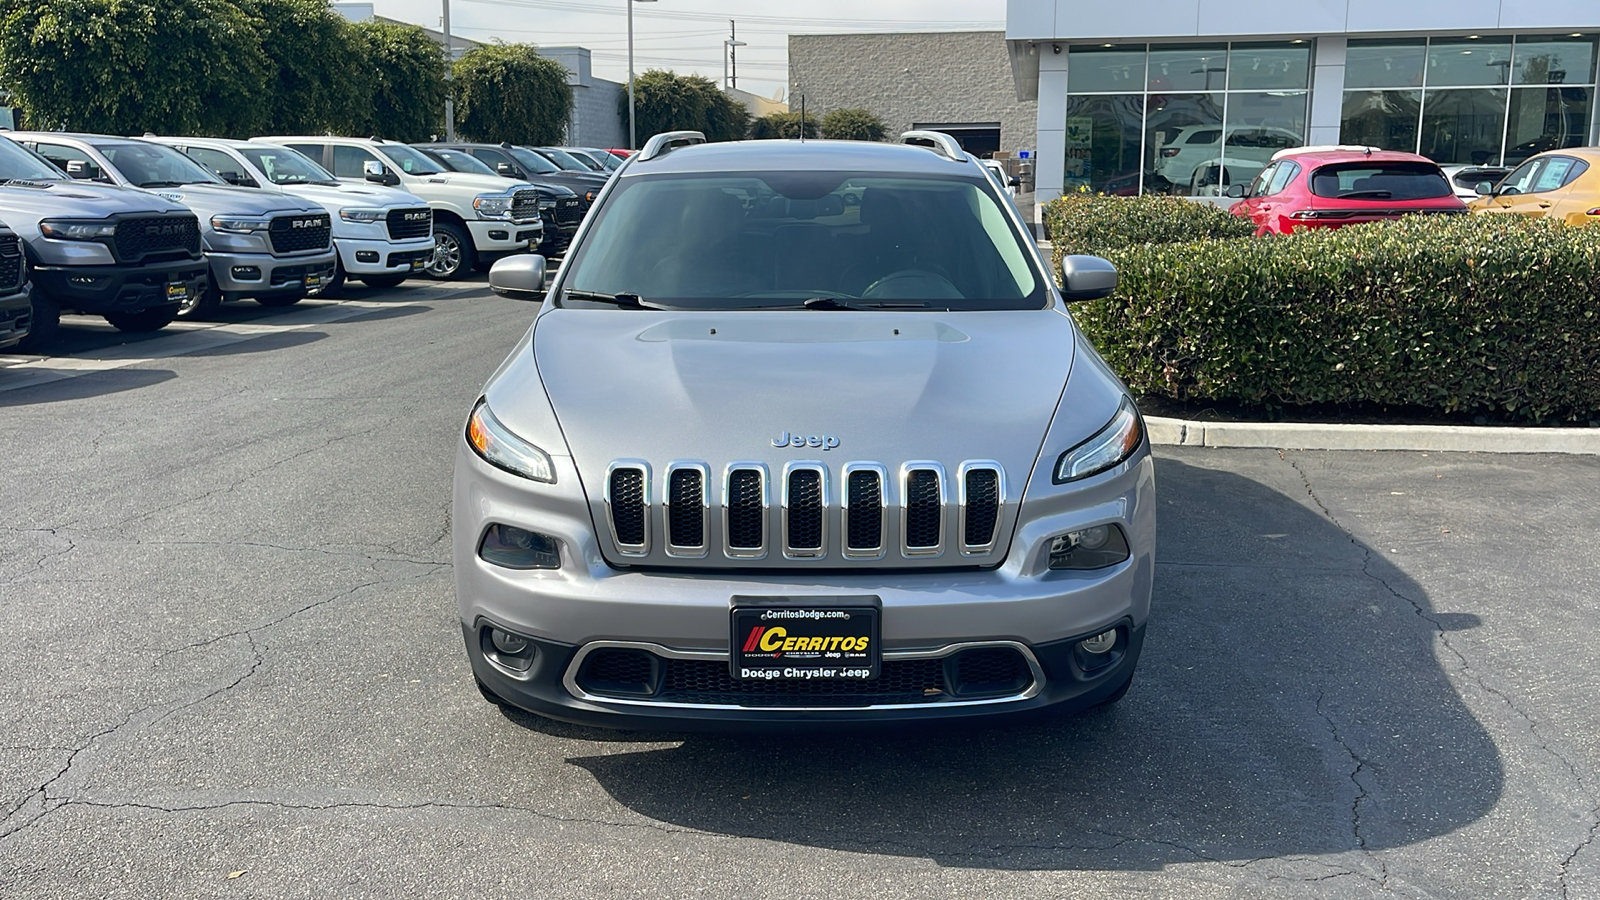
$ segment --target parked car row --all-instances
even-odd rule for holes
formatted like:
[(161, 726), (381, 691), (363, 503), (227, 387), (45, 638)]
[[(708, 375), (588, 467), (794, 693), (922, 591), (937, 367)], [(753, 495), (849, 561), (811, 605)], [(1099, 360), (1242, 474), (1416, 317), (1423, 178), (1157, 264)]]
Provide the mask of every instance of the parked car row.
[[(0, 141), (0, 346), (39, 350), (54, 340), (63, 311), (103, 316), (120, 331), (155, 331), (179, 317), (205, 316), (227, 301), (250, 298), (266, 306), (289, 306), (305, 296), (335, 291), (351, 278), (382, 289), (423, 274), (442, 279), (459, 278), (504, 256), (534, 250), (549, 255), (562, 253), (612, 171), (599, 157), (619, 163), (627, 151), (575, 151), (495, 145), (431, 145), (422, 148), (371, 138), (273, 136), (244, 141), (145, 134), (139, 138), (52, 132), (13, 132)], [(514, 166), (489, 169), (482, 161), (491, 149), (513, 154)]]

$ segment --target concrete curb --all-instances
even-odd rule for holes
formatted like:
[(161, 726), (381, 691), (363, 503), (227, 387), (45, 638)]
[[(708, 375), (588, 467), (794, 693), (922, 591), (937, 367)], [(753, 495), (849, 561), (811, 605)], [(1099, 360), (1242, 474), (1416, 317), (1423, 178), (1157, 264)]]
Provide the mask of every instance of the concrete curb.
[(1281, 449), (1436, 451), (1504, 453), (1547, 453), (1600, 455), (1600, 428), (1474, 427), (1470, 426), (1196, 422), (1162, 417), (1145, 417), (1150, 440), (1157, 445)]

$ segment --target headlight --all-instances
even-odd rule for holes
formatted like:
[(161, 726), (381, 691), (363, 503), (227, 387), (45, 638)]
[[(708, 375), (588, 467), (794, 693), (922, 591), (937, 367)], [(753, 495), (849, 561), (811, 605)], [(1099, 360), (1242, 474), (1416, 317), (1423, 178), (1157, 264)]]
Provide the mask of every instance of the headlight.
[(467, 441), (481, 457), (492, 465), (525, 478), (546, 483), (555, 483), (556, 479), (552, 461), (546, 452), (516, 436), (493, 416), (485, 401), (480, 399), (471, 414), (466, 431)]
[(339, 212), (340, 217), (347, 222), (358, 223), (371, 223), (379, 221), (385, 218), (386, 214), (384, 210), (378, 209), (352, 208), (343, 208)]
[(481, 218), (508, 218), (512, 203), (512, 198), (504, 195), (478, 195), (473, 202), (473, 207)]
[(1096, 526), (1060, 535), (1053, 539), (1050, 547), (1049, 568), (1053, 570), (1093, 570), (1117, 564), (1129, 558), (1130, 551), (1125, 534), (1116, 524)]
[(267, 219), (220, 216), (215, 216), (210, 220), (213, 228), (219, 231), (233, 233), (250, 233), (267, 231), (270, 227), (270, 223)]
[(1144, 438), (1144, 425), (1141, 417), (1131, 402), (1125, 397), (1120, 407), (1109, 423), (1091, 438), (1061, 455), (1055, 467), (1054, 482), (1058, 484), (1088, 477), (1107, 470), (1125, 461), (1137, 451)]
[(598, 194), (598, 190), (593, 190), (586, 192), (585, 197), (586, 201), (590, 203), (594, 201)]
[(40, 231), (47, 238), (75, 240), (94, 240), (99, 238), (115, 236), (115, 223), (100, 220), (84, 221), (62, 220), (45, 220), (40, 223)]

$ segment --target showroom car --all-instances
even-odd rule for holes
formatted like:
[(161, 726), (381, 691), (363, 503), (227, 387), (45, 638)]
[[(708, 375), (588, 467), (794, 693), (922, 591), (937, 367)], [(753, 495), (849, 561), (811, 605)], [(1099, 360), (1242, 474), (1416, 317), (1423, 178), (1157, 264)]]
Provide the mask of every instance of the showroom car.
[(1468, 205), (1475, 213), (1520, 215), (1555, 219), (1572, 225), (1589, 225), (1600, 221), (1600, 148), (1575, 148), (1542, 153), (1528, 160), (1496, 185), (1484, 182), (1478, 187), (1482, 195)]
[(1248, 218), (1257, 226), (1257, 234), (1286, 234), (1299, 229), (1340, 227), (1364, 222), (1391, 220), (1414, 214), (1464, 214), (1467, 210), (1436, 163), (1418, 154), (1351, 146), (1347, 147), (1306, 147), (1279, 152), (1249, 185), (1237, 184), (1229, 188), (1228, 196), (1241, 199), (1229, 209), (1235, 215)]

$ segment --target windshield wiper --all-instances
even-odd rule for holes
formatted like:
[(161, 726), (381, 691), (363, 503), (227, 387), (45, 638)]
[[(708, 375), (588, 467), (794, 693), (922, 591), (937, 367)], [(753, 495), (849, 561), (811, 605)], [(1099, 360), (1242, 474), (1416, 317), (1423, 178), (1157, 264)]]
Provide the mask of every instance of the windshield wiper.
[(1364, 190), (1360, 191), (1351, 191), (1339, 194), (1337, 198), (1342, 199), (1365, 197), (1369, 197), (1377, 199), (1388, 199), (1392, 198), (1392, 192), (1387, 190)]
[(138, 186), (141, 188), (167, 188), (184, 186), (185, 183), (174, 181), (151, 181), (147, 182), (141, 182)]
[(881, 310), (904, 309), (925, 309), (929, 306), (926, 302), (904, 301), (853, 302), (833, 297), (813, 297), (803, 301), (802, 306), (807, 309), (832, 311), (837, 310)]
[(564, 298), (609, 303), (623, 308), (642, 309), (669, 310), (673, 307), (646, 300), (637, 294), (629, 292), (621, 292), (614, 294), (592, 291), (567, 289), (562, 292)]

